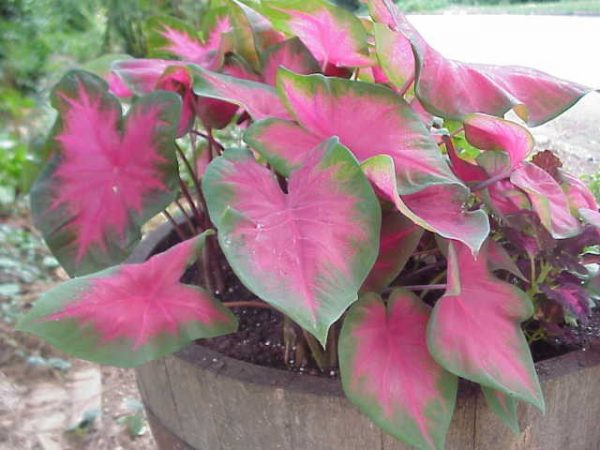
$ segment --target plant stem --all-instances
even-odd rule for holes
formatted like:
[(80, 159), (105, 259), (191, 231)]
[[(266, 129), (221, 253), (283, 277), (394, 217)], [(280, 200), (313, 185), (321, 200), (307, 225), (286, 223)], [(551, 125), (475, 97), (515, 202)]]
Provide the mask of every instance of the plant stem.
[[(202, 195), (202, 190), (193, 168), (186, 156), (182, 148), (176, 143), (175, 144), (176, 150), (190, 175), (196, 191), (199, 197)], [(183, 183), (181, 179), (180, 177), (180, 182)]]
[(172, 225), (175, 231), (179, 238), (182, 242), (186, 239), (185, 235), (181, 229), (180, 225), (177, 223), (167, 210), (163, 210), (162, 212), (163, 214), (169, 221)]
[(185, 209), (181, 204), (177, 198), (174, 202), (178, 208), (181, 212), (186, 221), (187, 224), (190, 231), (190, 235), (192, 235), (192, 236), (196, 233), (196, 229), (190, 217)]
[(413, 290), (417, 291), (422, 290), (444, 290), (447, 288), (447, 284), (443, 283), (445, 284), (436, 284), (422, 285), (418, 285), (398, 286), (400, 287), (409, 290)]
[(479, 183), (474, 185), (470, 188), (471, 192), (476, 192), (484, 189), (493, 184), (497, 182), (505, 179), (509, 177), (509, 174), (508, 174), (504, 172), (496, 175), (490, 178)]
[(190, 206), (199, 224), (201, 224), (203, 215), (198, 209), (188, 189), (183, 180), (179, 177), (179, 182), (182, 193), (186, 199)]

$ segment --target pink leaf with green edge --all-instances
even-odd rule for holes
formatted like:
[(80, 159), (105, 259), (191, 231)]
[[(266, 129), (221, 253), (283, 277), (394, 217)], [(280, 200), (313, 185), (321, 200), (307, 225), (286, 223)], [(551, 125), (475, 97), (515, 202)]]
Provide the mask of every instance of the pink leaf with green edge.
[(207, 232), (200, 236), (181, 243), (141, 264), (125, 264), (69, 281), (45, 293), (28, 314), (22, 318), (17, 329), (37, 335), (70, 355), (99, 363), (127, 367), (132, 367), (176, 351), (196, 339), (212, 337), (233, 332), (237, 329), (236, 318), (204, 289), (179, 283), (187, 266), (194, 261), (204, 244)]
[(192, 90), (192, 78), (188, 71), (185, 67), (168, 67), (157, 82), (156, 90), (163, 90), (173, 92), (179, 95), (182, 100), (182, 106), (179, 123), (177, 129), (177, 137), (182, 137), (190, 131), (193, 125), (196, 116), (195, 112), (196, 106), (196, 98)]
[(202, 185), (205, 192), (211, 220), (217, 226), (220, 245), (229, 263), (242, 282), (257, 296), (283, 312), (324, 344), (329, 327), (357, 297), (357, 292), (370, 270), (377, 256), (381, 215), (378, 201), (353, 156), (334, 138), (313, 150), (307, 157), (302, 167), (292, 173), (288, 180), (288, 193), (282, 191), (275, 176), (265, 167), (257, 163), (249, 152), (241, 150), (229, 150), (211, 163), (204, 176)]
[(401, 272), (418, 245), (424, 232), (423, 228), (419, 227), (406, 217), (397, 211), (388, 211), (383, 213), (382, 218), (382, 222), (379, 253), (378, 257), (362, 287), (361, 291), (365, 292), (369, 291), (380, 292), (388, 286)]
[(60, 113), (49, 140), (54, 156), (34, 186), (31, 195), (35, 226), (40, 229), (48, 245), (67, 272), (78, 275), (93, 272), (123, 261), (140, 238), (140, 227), (151, 217), (166, 207), (173, 200), (177, 177), (177, 167), (173, 144), (180, 110), (180, 99), (172, 93), (156, 92), (140, 98), (134, 102), (124, 119), (118, 99), (107, 93), (107, 85), (102, 79), (83, 71), (72, 71), (63, 77), (52, 92), (52, 104)]
[(491, 151), (505, 151), (509, 156), (511, 167), (507, 168), (507, 172), (517, 167), (529, 155), (533, 148), (534, 144), (534, 138), (526, 128), (514, 122), (483, 114), (471, 114), (465, 118), (463, 123), (465, 136), (469, 143), (479, 149)]
[(389, 30), (386, 26), (376, 23), (374, 26), (374, 33), (376, 45), (377, 58), (383, 71), (390, 82), (401, 92), (405, 92), (408, 88), (415, 78), (415, 59), (410, 41), (402, 34)]
[(586, 208), (580, 208), (578, 211), (580, 216), (584, 222), (593, 226), (597, 228), (598, 234), (600, 237), (600, 213), (598, 210), (594, 210)]
[(476, 259), (467, 247), (459, 243), (450, 243), (448, 254), (448, 287), (443, 297), (435, 304), (428, 328), (428, 347), (434, 359), (447, 370), (459, 376), (533, 404), (543, 411), (544, 407), (543, 397), (529, 348), (520, 324), (533, 315), (533, 306), (527, 295), (516, 287), (493, 277), (487, 266), (487, 251), (485, 245)]
[(395, 205), (397, 209), (416, 224), (428, 230), (447, 238), (459, 240), (469, 246), (473, 252), (477, 252), (489, 234), (490, 228), (486, 213), (481, 210), (471, 211), (465, 211), (463, 206), (464, 200), (464, 193), (460, 186), (444, 185), (435, 185), (424, 189), (414, 194), (400, 195), (397, 187), (394, 163), (393, 159), (387, 155), (379, 155), (364, 161), (361, 166), (366, 176), (370, 180), (379, 196)]
[[(451, 163), (451, 167), (454, 173), (464, 182), (471, 182), (482, 181), (488, 178), (486, 172), (482, 167), (467, 161), (460, 156), (453, 145), (447, 145), (447, 152)], [(445, 139), (451, 139), (448, 135)]]
[(113, 72), (108, 74), (107, 80), (109, 87), (109, 92), (117, 97), (122, 98), (127, 98), (132, 96), (133, 94), (125, 82), (117, 75)]
[(483, 194), (483, 199), (497, 215), (502, 216), (518, 213), (523, 210), (531, 210), (531, 205), (525, 192), (524, 192), (514, 185), (508, 180), (501, 180), (487, 187)]
[(533, 208), (539, 217), (543, 225), (551, 234), (555, 239), (562, 239), (578, 235), (582, 230), (579, 221), (571, 214), (567, 198), (560, 186), (547, 172), (535, 165), (530, 163), (524, 163), (512, 173), (510, 179), (512, 183), (527, 193)]
[(517, 403), (515, 399), (505, 393), (489, 388), (485, 386), (481, 386), (482, 391), (487, 405), (502, 421), (513, 433), (518, 434), (520, 433), (520, 429), (517, 412)]
[(114, 62), (112, 67), (113, 73), (124, 82), (127, 87), (133, 94), (140, 95), (146, 94), (155, 91), (157, 84), (166, 70), (170, 67), (183, 67), (184, 63), (177, 61), (157, 59), (129, 59)]
[(558, 174), (561, 186), (566, 195), (572, 212), (576, 215), (581, 208), (594, 210), (598, 210), (599, 206), (594, 195), (586, 185), (586, 184), (576, 177), (564, 171), (559, 169)]
[(148, 22), (150, 32), (148, 40), (149, 52), (150, 56), (170, 57), (174, 56), (184, 61), (212, 69), (218, 68), (222, 63), (223, 56), (225, 49), (221, 47), (224, 43), (223, 36), (232, 29), (228, 17), (220, 18), (216, 23), (213, 30), (208, 33), (206, 41), (202, 42), (192, 27), (181, 21), (172, 17), (153, 17)]
[(592, 89), (578, 84), (557, 78), (543, 72), (524, 67), (469, 64), (445, 58), (428, 44), (392, 2), (376, 0), (369, 3), (371, 13), (376, 20), (385, 24), (395, 31), (399, 32), (411, 41), (416, 59), (416, 78), (415, 91), (417, 96), (429, 112), (440, 117), (458, 120), (469, 114), (478, 112), (501, 117), (512, 108), (530, 126), (540, 125), (556, 117), (572, 106)]
[(279, 43), (267, 50), (263, 58), (262, 71), (264, 81), (268, 84), (274, 86), (276, 82), (276, 74), (279, 68), (282, 67), (299, 74), (305, 74), (318, 73), (320, 68), (316, 60), (299, 38), (293, 38)]
[(491, 239), (487, 240), (487, 247), (488, 267), (490, 271), (503, 270), (512, 274), (524, 281), (529, 281), (523, 274), (509, 254), (501, 244)]
[(429, 354), (426, 343), (426, 328), (431, 310), (411, 292), (396, 288), (391, 294), (386, 306), (379, 296), (371, 293), (363, 295), (351, 309), (344, 321), (338, 346), (342, 384), (347, 397), (366, 415), (386, 432), (416, 448), (443, 449), (445, 438), (453, 413), (457, 390), (457, 378), (439, 366)]
[(244, 133), (244, 140), (255, 150), (263, 156), (272, 167), (284, 176), (288, 176), (293, 171), (301, 166), (308, 152), (315, 148), (323, 139), (312, 134), (293, 122), (279, 119), (266, 119), (255, 123)]
[(368, 35), (360, 20), (348, 11), (321, 0), (288, 0), (284, 2), (269, 0), (260, 2), (259, 11), (269, 19), (275, 27), (284, 32), (298, 37), (306, 46), (323, 67), (329, 64), (340, 67), (370, 66), (374, 63), (369, 55), (368, 42)]
[(278, 75), (278, 88), (287, 105), (298, 121), (307, 131), (322, 139), (337, 135), (341, 142), (350, 149), (360, 162), (379, 154), (389, 154), (396, 163), (398, 187), (402, 194), (413, 193), (435, 184), (464, 186), (453, 174), (427, 129), (404, 100), (391, 90), (383, 86), (356, 81), (325, 77), (321, 75), (298, 75), (281, 68)]
[(190, 66), (194, 79), (194, 91), (197, 95), (226, 101), (241, 106), (256, 120), (271, 118), (290, 119), (290, 115), (280, 100), (274, 88), (266, 84), (241, 79), (208, 71), (196, 66)]

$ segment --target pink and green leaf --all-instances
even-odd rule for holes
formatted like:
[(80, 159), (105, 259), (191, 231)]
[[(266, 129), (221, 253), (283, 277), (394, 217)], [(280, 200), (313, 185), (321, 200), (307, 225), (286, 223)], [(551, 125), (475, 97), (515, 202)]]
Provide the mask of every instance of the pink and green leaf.
[(207, 233), (179, 244), (141, 264), (126, 264), (68, 281), (45, 293), (35, 304), (33, 308), (18, 324), (18, 329), (37, 335), (72, 356), (100, 363), (125, 367), (132, 367), (176, 351), (196, 339), (216, 336), (233, 332), (237, 327), (236, 318), (204, 289), (179, 282), (187, 266), (195, 260), (203, 246)]
[(157, 84), (167, 69), (171, 67), (182, 67), (184, 63), (177, 61), (158, 59), (127, 59), (113, 62), (112, 70), (116, 77), (121, 80), (131, 92), (137, 95), (142, 95), (147, 94), (156, 90)]
[(276, 119), (265, 119), (255, 123), (244, 133), (244, 140), (255, 150), (261, 154), (270, 165), (282, 175), (287, 176), (294, 170), (301, 166), (308, 153), (324, 140), (308, 131), (291, 121)]
[(520, 167), (513, 172), (510, 178), (512, 183), (527, 193), (533, 208), (539, 217), (543, 225), (552, 235), (555, 239), (562, 239), (572, 237), (578, 235), (582, 230), (581, 226), (578, 220), (571, 214), (567, 197), (559, 185), (550, 174), (541, 168), (531, 163), (523, 163)]
[(377, 256), (381, 215), (378, 201), (355, 159), (336, 139), (330, 139), (309, 153), (302, 166), (289, 175), (287, 193), (282, 191), (275, 176), (265, 167), (257, 163), (248, 151), (230, 149), (211, 163), (204, 176), (202, 185), (206, 195), (210, 216), (218, 231), (220, 245), (229, 263), (242, 282), (257, 296), (283, 312), (324, 344), (329, 327), (357, 297), (357, 292), (368, 274)]
[(275, 45), (266, 51), (263, 58), (262, 71), (263, 78), (266, 83), (275, 87), (276, 81), (276, 75), (279, 68), (283, 67), (295, 73), (304, 74), (318, 73), (320, 68), (318, 63), (313, 56), (299, 38), (292, 38)]
[(369, 2), (370, 10), (374, 18), (410, 40), (416, 59), (416, 72), (415, 93), (425, 108), (434, 115), (449, 119), (460, 120), (469, 114), (478, 112), (500, 117), (513, 108), (518, 116), (532, 126), (540, 125), (561, 114), (592, 90), (588, 87), (557, 78), (543, 72), (528, 68), (513, 66), (499, 66), (464, 63), (446, 58), (430, 46), (390, 0), (374, 0)]
[(124, 260), (140, 238), (140, 227), (151, 217), (163, 209), (172, 201), (177, 178), (177, 167), (173, 144), (181, 106), (179, 98), (172, 93), (158, 92), (146, 95), (133, 103), (126, 116), (122, 117), (121, 107), (117, 99), (107, 92), (108, 86), (102, 79), (85, 72), (73, 71), (66, 74), (53, 91), (51, 103), (60, 113), (48, 142), (53, 149), (52, 159), (32, 189), (31, 198), (34, 221), (50, 248), (67, 272), (77, 275), (94, 272)]
[(506, 152), (509, 156), (510, 162), (510, 166), (507, 170), (515, 169), (529, 154), (532, 150), (534, 145), (534, 138), (526, 128), (514, 122), (483, 114), (471, 114), (465, 118), (463, 125), (465, 136), (468, 142), (475, 147), (482, 150)]
[(276, 28), (290, 35), (297, 36), (305, 45), (323, 68), (328, 64), (341, 67), (371, 66), (373, 62), (369, 54), (367, 33), (362, 23), (356, 16), (344, 9), (335, 6), (326, 1), (320, 0), (288, 0), (284, 2), (272, 0), (262, 0), (257, 9), (270, 20)]
[(266, 84), (237, 78), (205, 70), (197, 66), (190, 66), (194, 79), (194, 92), (201, 97), (206, 97), (229, 102), (241, 106), (256, 120), (271, 118), (290, 119), (290, 115), (280, 100), (274, 88)]
[(380, 292), (388, 286), (400, 273), (416, 249), (423, 234), (424, 230), (398, 211), (391, 210), (383, 213), (380, 240), (379, 254), (375, 263), (363, 285), (361, 291), (365, 292), (369, 291)]
[(176, 57), (186, 62), (195, 64), (211, 69), (217, 69), (222, 64), (224, 52), (223, 46), (224, 42), (223, 35), (231, 30), (231, 26), (226, 16), (216, 23), (214, 29), (210, 31), (204, 43), (191, 26), (180, 20), (172, 17), (161, 16), (151, 18), (148, 22), (149, 34), (148, 43), (150, 56), (159, 57)]
[(598, 203), (594, 195), (585, 183), (576, 177), (563, 170), (558, 169), (558, 175), (561, 186), (567, 197), (570, 208), (576, 215), (580, 209), (583, 208), (597, 211), (599, 207)]
[(498, 270), (503, 270), (508, 272), (524, 281), (528, 281), (513, 259), (510, 256), (507, 250), (499, 243), (490, 238), (487, 242), (487, 247), (488, 267), (491, 272)]
[(377, 58), (388, 80), (401, 92), (405, 92), (408, 88), (415, 78), (415, 59), (410, 41), (402, 34), (393, 31), (381, 24), (376, 23), (374, 26), (374, 33), (376, 45)]
[(397, 288), (391, 294), (386, 306), (379, 296), (372, 293), (364, 294), (357, 303), (353, 305), (344, 321), (339, 342), (340, 369), (343, 387), (347, 396), (359, 409), (384, 430), (400, 440), (418, 448), (443, 449), (445, 438), (453, 413), (457, 389), (457, 378), (438, 365), (429, 354), (426, 343), (426, 329), (431, 309), (412, 293)]
[(465, 192), (460, 186), (452, 185), (434, 185), (413, 194), (400, 195), (397, 185), (395, 164), (393, 159), (387, 155), (379, 155), (364, 161), (361, 166), (367, 177), (373, 185), (379, 197), (390, 202), (403, 214), (416, 224), (445, 238), (458, 240), (466, 244), (475, 254), (489, 235), (490, 227), (486, 213), (481, 210), (469, 211), (465, 210), (464, 205)]
[(493, 277), (487, 266), (487, 252), (485, 245), (476, 259), (465, 245), (458, 243), (450, 243), (448, 255), (448, 287), (445, 294), (435, 305), (428, 327), (428, 347), (435, 360), (447, 370), (459, 376), (533, 404), (543, 411), (544, 407), (543, 397), (527, 341), (521, 329), (521, 323), (533, 314), (533, 306), (527, 295), (516, 287)]
[(508, 428), (516, 434), (520, 434), (520, 427), (517, 412), (517, 401), (509, 395), (506, 394), (497, 390), (492, 389), (485, 386), (481, 386), (485, 401), (488, 406), (502, 421)]

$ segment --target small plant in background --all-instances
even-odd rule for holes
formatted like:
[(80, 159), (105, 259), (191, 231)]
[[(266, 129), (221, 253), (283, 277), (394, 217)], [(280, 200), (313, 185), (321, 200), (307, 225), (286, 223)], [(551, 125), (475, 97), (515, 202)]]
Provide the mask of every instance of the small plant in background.
[[(526, 126), (542, 125), (566, 110), (591, 90), (531, 69), (467, 64), (447, 59), (433, 50), (389, 0), (368, 1), (370, 19), (323, 1), (211, 1), (198, 30), (174, 18), (158, 17), (148, 21), (150, 58), (116, 60), (104, 79), (84, 71), (70, 71), (55, 87), (50, 101), (59, 114), (46, 145), (51, 157), (30, 194), (34, 220), (51, 250), (72, 279), (44, 294), (18, 326), (73, 355), (101, 363), (131, 367), (176, 351), (194, 340), (236, 332), (235, 308), (271, 308), (283, 313), (284, 342), (302, 342), (323, 371), (339, 368), (346, 396), (385, 431), (418, 448), (442, 448), (454, 407), (459, 376), (480, 384), (490, 407), (515, 430), (517, 400), (545, 408), (528, 344), (560, 332), (564, 322), (585, 322), (597, 297), (600, 214), (596, 200), (584, 183), (560, 168), (560, 162), (550, 151), (533, 155), (533, 139)], [(138, 265), (125, 262), (141, 238), (143, 225), (160, 212), (170, 221), (182, 241)], [(221, 300), (233, 273), (253, 295), (253, 299)], [(511, 109), (519, 116), (513, 121), (502, 118)]]

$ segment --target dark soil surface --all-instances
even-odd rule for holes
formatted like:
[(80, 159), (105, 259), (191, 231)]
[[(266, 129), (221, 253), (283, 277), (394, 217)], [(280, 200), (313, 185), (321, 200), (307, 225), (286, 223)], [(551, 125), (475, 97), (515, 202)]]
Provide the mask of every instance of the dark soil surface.
[[(336, 367), (329, 368), (324, 371), (320, 370), (312, 358), (302, 339), (296, 339), (296, 344), (286, 350), (284, 340), (284, 322), (282, 314), (270, 309), (247, 307), (231, 308), (239, 320), (239, 328), (237, 332), (229, 335), (197, 341), (196, 345), (202, 345), (232, 358), (259, 365), (309, 374), (334, 378), (339, 375)], [(587, 348), (593, 340), (600, 340), (600, 311), (595, 309), (588, 323), (573, 327), (562, 325), (560, 334), (551, 338), (534, 342), (531, 346), (534, 361), (541, 361), (562, 355), (568, 352)], [(252, 300), (259, 301), (249, 290), (245, 288), (229, 267), (222, 254), (220, 262), (227, 288), (226, 292), (216, 294), (223, 302)], [(198, 276), (197, 270), (194, 266), (183, 278), (188, 282)], [(430, 305), (439, 297), (440, 293), (431, 293), (426, 300)], [(302, 331), (295, 326), (293, 332), (300, 336)], [(302, 345), (306, 348), (297, 348)]]

